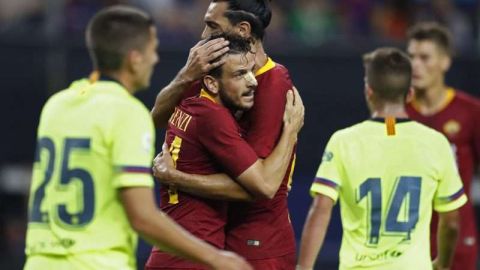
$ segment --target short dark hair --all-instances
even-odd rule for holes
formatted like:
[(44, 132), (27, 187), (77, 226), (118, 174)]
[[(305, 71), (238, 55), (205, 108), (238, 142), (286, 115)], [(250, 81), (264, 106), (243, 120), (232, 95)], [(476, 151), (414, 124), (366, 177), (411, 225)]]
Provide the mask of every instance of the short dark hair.
[(213, 0), (212, 2), (228, 2), (228, 8), (224, 15), (227, 17), (232, 25), (235, 25), (242, 21), (246, 21), (250, 23), (251, 27), (252, 35), (255, 39), (263, 40), (265, 34), (265, 30), (270, 23), (272, 15), (271, 9), (270, 5), (269, 0)]
[(108, 71), (115, 71), (121, 68), (124, 58), (131, 49), (143, 50), (150, 39), (150, 28), (155, 24), (149, 15), (142, 11), (132, 7), (121, 5), (116, 5), (104, 9), (98, 12), (90, 21), (87, 28), (86, 33), (87, 46), (95, 68), (101, 72)]
[(368, 84), (379, 98), (384, 101), (391, 102), (397, 102), (405, 99), (411, 85), (412, 67), (409, 57), (403, 52), (396, 48), (380, 48), (363, 56), (366, 73), (366, 79)]
[(423, 22), (415, 25), (407, 32), (407, 40), (409, 41), (413, 40), (420, 41), (430, 41), (434, 43), (442, 49), (447, 55), (452, 56), (453, 54), (453, 44), (451, 34), (449, 30), (445, 27), (435, 22)]
[[(223, 33), (219, 34), (213, 35), (206, 40), (207, 43), (210, 39), (211, 40), (219, 38), (223, 38), (229, 42), (229, 46), (228, 44), (229, 50), (225, 54), (214, 60), (212, 62), (218, 61), (222, 57), (226, 55), (239, 54), (246, 54), (251, 52), (251, 44), (249, 40), (238, 35), (230, 33)], [(221, 78), (223, 71), (223, 64), (209, 71), (208, 75), (210, 75), (215, 78)]]

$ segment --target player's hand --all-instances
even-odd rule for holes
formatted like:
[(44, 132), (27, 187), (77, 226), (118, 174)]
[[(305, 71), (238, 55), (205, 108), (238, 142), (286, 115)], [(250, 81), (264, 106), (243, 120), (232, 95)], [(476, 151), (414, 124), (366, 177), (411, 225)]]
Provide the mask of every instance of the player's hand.
[(173, 160), (168, 150), (168, 146), (165, 142), (162, 146), (162, 152), (158, 154), (155, 158), (153, 162), (153, 174), (161, 183), (166, 184), (171, 184), (167, 181), (170, 179), (169, 174), (175, 167), (173, 161)]
[(433, 270), (450, 270), (450, 267), (442, 267), (439, 262), (438, 258), (437, 258), (432, 262), (432, 266)]
[(229, 50), (228, 46), (229, 42), (222, 38), (218, 38), (208, 41), (202, 40), (193, 47), (190, 50), (187, 62), (180, 72), (181, 73), (180, 77), (184, 80), (191, 82), (200, 79), (205, 75), (212, 69), (221, 65), (225, 62), (224, 57), (214, 62), (213, 61), (224, 54)]
[(293, 90), (287, 90), (286, 105), (283, 120), (285, 129), (286, 128), (292, 129), (292, 132), (297, 133), (300, 131), (303, 126), (304, 122), (305, 109), (301, 98), (299, 94), (297, 89), (293, 86)]
[(217, 255), (212, 265), (212, 269), (217, 270), (253, 270), (253, 269), (246, 261), (246, 260), (239, 256), (234, 253), (226, 251), (220, 251), (218, 257)]

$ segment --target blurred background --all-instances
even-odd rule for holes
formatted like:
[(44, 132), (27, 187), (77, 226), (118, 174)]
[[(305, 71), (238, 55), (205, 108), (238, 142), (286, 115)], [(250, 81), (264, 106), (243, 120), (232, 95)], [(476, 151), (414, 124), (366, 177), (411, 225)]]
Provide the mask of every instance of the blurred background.
[[(404, 48), (406, 29), (415, 22), (434, 20), (446, 25), (453, 32), (456, 54), (453, 66), (447, 77), (448, 84), (480, 97), (480, 12), (479, 1), (473, 0), (273, 0), (273, 19), (267, 30), (265, 45), (267, 53), (277, 62), (281, 63), (289, 69), (294, 83), (302, 94), (306, 107), (306, 119), (299, 143), (293, 187), (289, 197), (290, 210), (297, 237), (299, 238), (310, 202), (308, 188), (314, 176), (327, 140), (334, 131), (369, 117), (363, 98), (363, 75), (361, 54), (380, 46), (388, 45)], [(151, 88), (137, 96), (151, 109), (157, 92), (170, 81), (185, 62), (190, 48), (198, 41), (203, 27), (203, 17), (210, 0), (0, 0), (0, 111), (2, 131), (0, 135), (1, 150), (0, 161), (0, 269), (19, 269), (23, 266), (28, 194), (35, 141), (35, 134), (41, 108), (48, 97), (57, 91), (66, 87), (74, 79), (87, 76), (92, 69), (84, 43), (84, 31), (88, 21), (96, 11), (105, 6), (121, 3), (140, 7), (152, 14), (158, 26), (160, 62), (156, 67)], [(338, 265), (338, 253), (341, 237), (341, 226), (337, 206), (319, 262), (323, 269), (335, 269)], [(151, 248), (143, 243), (139, 246), (138, 259), (140, 270)], [(479, 181), (475, 181), (473, 196), (479, 213), (480, 198)], [(161, 143), (165, 131), (159, 130), (157, 142)]]

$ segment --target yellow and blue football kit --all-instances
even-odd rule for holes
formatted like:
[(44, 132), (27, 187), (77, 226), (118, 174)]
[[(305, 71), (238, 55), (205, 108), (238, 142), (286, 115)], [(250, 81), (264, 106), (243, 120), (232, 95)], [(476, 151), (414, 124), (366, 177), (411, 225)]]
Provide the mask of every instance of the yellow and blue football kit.
[(150, 171), (154, 150), (154, 129), (152, 119), (146, 107), (117, 82), (110, 80), (102, 80), (94, 82), (85, 79), (74, 82), (68, 89), (61, 91), (50, 98), (42, 110), (38, 132), (38, 139), (30, 195), (26, 250), (27, 258), (25, 269), (136, 269), (135, 255), (137, 236), (131, 227), (118, 195), (118, 189), (132, 187), (153, 187), (153, 181)]
[(340, 252), (340, 269), (432, 269), (429, 242), (429, 232), (432, 209), (439, 212), (453, 211), (463, 205), (467, 201), (458, 173), (450, 145), (445, 137), (432, 129), (407, 119), (386, 118), (368, 120), (335, 133), (328, 143), (311, 190), (312, 197), (318, 194), (326, 195), (335, 201), (340, 200), (343, 236)]

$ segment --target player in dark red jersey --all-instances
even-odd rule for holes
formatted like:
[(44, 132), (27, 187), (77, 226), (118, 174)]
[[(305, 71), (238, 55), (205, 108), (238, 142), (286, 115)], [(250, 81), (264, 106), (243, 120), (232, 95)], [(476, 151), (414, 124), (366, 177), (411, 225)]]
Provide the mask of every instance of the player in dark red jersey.
[[(281, 183), (290, 161), (289, 155), (293, 150), (297, 134), (303, 123), (303, 107), (300, 99), (297, 95), (295, 107), (292, 100), (288, 101), (284, 116), (284, 125), (281, 137), (273, 152), (262, 162), (254, 151), (242, 137), (240, 129), (233, 115), (237, 110), (248, 110), (253, 106), (254, 94), (257, 83), (253, 73), (254, 55), (250, 53), (249, 41), (240, 37), (228, 36), (224, 37), (229, 41), (230, 49), (224, 57), (227, 59), (223, 65), (211, 71), (202, 81), (203, 88), (199, 96), (184, 99), (176, 108), (169, 121), (166, 140), (167, 144), (175, 166), (181, 172), (205, 175), (218, 173), (222, 171), (227, 173), (252, 194), (263, 196), (273, 190), (277, 190)], [(225, 248), (225, 225), (227, 221), (227, 202), (222, 200), (206, 199), (179, 191), (173, 186), (163, 186), (161, 193), (161, 208), (177, 222), (193, 234), (219, 248)], [(145, 269), (205, 269), (200, 265), (173, 256), (154, 248)], [(242, 189), (238, 196), (245, 199), (250, 199), (251, 195)], [(290, 92), (290, 100), (294, 96)]]
[[(282, 117), (285, 106), (285, 94), (293, 86), (287, 69), (269, 58), (265, 53), (262, 42), (266, 27), (270, 24), (271, 12), (268, 0), (214, 0), (210, 4), (204, 19), (206, 25), (202, 37), (221, 32), (233, 32), (247, 38), (251, 38), (254, 44), (256, 77), (258, 84), (253, 108), (238, 119), (246, 139), (260, 158), (265, 158), (271, 153), (280, 136), (282, 128)], [(293, 169), (294, 157), (292, 152), (291, 166), (285, 176), (281, 186), (270, 194), (271, 200), (260, 200), (253, 203), (234, 204), (230, 210), (231, 215), (229, 219), (226, 243), (227, 249), (234, 250), (246, 258), (258, 269), (295, 269), (295, 239), (287, 208), (287, 194)], [(199, 84), (194, 82), (201, 74), (219, 63), (210, 61), (226, 50), (227, 42), (220, 41), (200, 43), (191, 49), (188, 62), (174, 80), (158, 94), (152, 114), (157, 126), (161, 127), (165, 124), (175, 105), (183, 98), (198, 94), (200, 89)], [(226, 178), (210, 179), (212, 181), (199, 181), (202, 179), (176, 179), (166, 177), (168, 181), (175, 184), (180, 190), (207, 197), (215, 196), (229, 199), (239, 187), (232, 181)]]
[[(435, 129), (445, 135), (448, 139), (456, 156), (457, 163), (467, 196), (471, 199), (471, 185), (475, 169), (478, 168), (480, 153), (480, 103), (476, 98), (446, 85), (445, 80), (445, 74), (450, 67), (452, 54), (452, 43), (448, 30), (434, 23), (421, 23), (413, 27), (408, 34), (408, 46), (407, 50), (412, 60), (413, 70), (412, 84), (415, 89), (415, 98), (407, 107), (407, 112), (411, 118)], [(461, 214), (461, 228), (454, 259), (451, 270), (471, 270), (476, 269), (478, 252), (477, 235), (477, 229), (472, 203), (470, 199), (460, 210)], [(436, 230), (437, 218), (435, 215), (432, 219), (431, 244), (432, 256), (436, 257)]]

